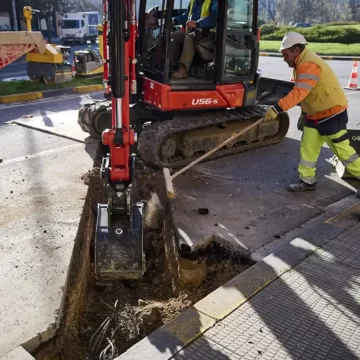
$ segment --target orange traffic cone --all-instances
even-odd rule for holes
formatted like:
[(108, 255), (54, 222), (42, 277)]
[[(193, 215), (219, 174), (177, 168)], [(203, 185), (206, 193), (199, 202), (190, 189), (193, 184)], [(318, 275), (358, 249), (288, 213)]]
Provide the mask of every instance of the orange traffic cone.
[(357, 61), (354, 61), (354, 62), (351, 75), (349, 81), (349, 83), (347, 87), (345, 87), (346, 89), (355, 90), (359, 90), (358, 87), (358, 78), (357, 65)]

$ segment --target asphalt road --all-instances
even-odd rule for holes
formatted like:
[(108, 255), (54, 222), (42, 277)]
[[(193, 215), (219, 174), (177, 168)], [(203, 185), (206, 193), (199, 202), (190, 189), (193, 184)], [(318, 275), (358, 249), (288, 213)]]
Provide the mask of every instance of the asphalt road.
[[(317, 176), (318, 184), (316, 192), (298, 193), (291, 193), (286, 190), (289, 185), (298, 181), (298, 167), (300, 143), (302, 132), (297, 130), (297, 120), (300, 114), (300, 107), (295, 107), (289, 111), (291, 123), (286, 138), (278, 144), (198, 164), (193, 169), (175, 179), (174, 184), (177, 196), (173, 204), (173, 222), (178, 231), (178, 238), (181, 244), (185, 244), (191, 247), (207, 243), (208, 239), (214, 239), (247, 254), (266, 256), (274, 249), (273, 245), (280, 246), (286, 241), (286, 237), (309, 221), (327, 212), (328, 207), (349, 196), (356, 200), (355, 190), (360, 184), (353, 182), (349, 183), (341, 179), (329, 161), (333, 155), (327, 146), (323, 147), (317, 163)], [(290, 80), (291, 70), (280, 58), (260, 58), (260, 66), (263, 76), (286, 80)], [(360, 92), (346, 90), (349, 106), (348, 129), (360, 129)], [(342, 85), (346, 86), (351, 72), (352, 62), (331, 61), (330, 64), (337, 74)], [(205, 216), (198, 213), (198, 208), (207, 208), (210, 214)]]
[[(3, 259), (0, 270), (3, 292), (0, 297), (6, 310), (0, 312), (13, 315), (3, 317), (1, 326), (9, 338), (5, 348), (0, 350), (7, 351), (42, 331), (54, 322), (55, 309), (59, 309), (59, 289), (64, 284), (72, 248), (72, 241), (76, 233), (85, 191), (80, 177), (91, 168), (91, 152), (87, 145), (59, 136), (62, 126), (74, 126), (74, 131), (79, 129), (76, 123), (78, 109), (83, 103), (102, 98), (102, 92), (89, 95), (76, 95), (21, 104), (0, 105), (0, 157), (1, 161), (0, 198), (5, 210), (0, 220), (0, 253)], [(214, 228), (219, 233), (219, 223), (237, 244), (244, 244), (253, 251), (265, 244), (270, 244), (283, 235), (323, 212), (325, 207), (351, 194), (353, 190), (332, 175), (333, 170), (326, 160), (332, 154), (324, 147), (319, 164), (319, 188), (316, 194), (290, 194), (285, 190), (288, 183), (297, 180), (297, 163), (301, 133), (295, 128), (300, 109), (290, 110), (291, 124), (287, 137), (281, 144), (197, 165), (198, 170), (211, 178), (208, 188), (201, 186), (203, 198), (198, 197), (195, 205), (188, 203), (186, 224), (201, 230)], [(291, 71), (281, 59), (264, 57), (259, 59), (263, 76), (289, 80)], [(360, 92), (346, 91), (349, 101), (349, 128), (360, 128)], [(352, 63), (331, 61), (331, 65), (335, 70), (343, 86), (346, 86), (351, 73)], [(29, 118), (43, 123), (43, 128), (48, 131), (57, 127), (59, 134), (53, 134), (10, 123)], [(200, 206), (209, 208), (212, 216), (203, 224), (199, 221), (194, 210)], [(189, 196), (182, 198), (185, 205), (200, 184), (191, 182)], [(10, 73), (21, 74), (21, 67), (25, 64), (16, 63), (8, 68)], [(24, 309), (30, 309), (28, 318), (24, 317)], [(40, 325), (32, 322), (38, 318), (42, 321)], [(206, 205), (199, 200), (214, 202)], [(49, 300), (44, 294), (50, 294)], [(14, 334), (10, 330), (19, 330)]]
[[(100, 92), (89, 95), (81, 95), (58, 98), (59, 99), (47, 99), (32, 103), (11, 105), (7, 106), (0, 106), (0, 111), (2, 115), (0, 119), (0, 158), (6, 161), (17, 158), (28, 156), (76, 144), (76, 142), (54, 135), (46, 134), (39, 131), (16, 125), (12, 125), (10, 122), (28, 116), (38, 117), (41, 116), (50, 121), (52, 115), (64, 114), (64, 119), (76, 123), (78, 109), (86, 102), (90, 102), (94, 99), (102, 99), (104, 95)], [(29, 139), (31, 138), (31, 146), (29, 146)]]
[[(26, 62), (25, 58), (22, 58), (6, 67), (0, 70), (0, 81), (11, 81), (14, 79), (28, 79), (26, 69)], [(87, 45), (70, 45), (71, 47), (71, 52), (70, 59), (72, 59), (72, 55), (74, 51), (80, 50), (90, 46), (94, 49), (98, 48), (98, 44), (91, 44), (89, 41)]]
[[(80, 177), (91, 168), (93, 154), (88, 145), (59, 136), (62, 126), (73, 126), (74, 132), (77, 128), (77, 112), (81, 105), (94, 99), (103, 99), (100, 92), (89, 95), (76, 95), (21, 104), (0, 105), (0, 200), (5, 210), (0, 219), (0, 253), (2, 260), (0, 268), (0, 313), (5, 314), (0, 321), (4, 334), (0, 347), (0, 356), (33, 337), (37, 338), (55, 322), (54, 315), (58, 311), (72, 250), (72, 243), (78, 228), (79, 220), (86, 189)], [(245, 246), (252, 251), (261, 250), (264, 256), (270, 251), (267, 247), (283, 240), (283, 236), (324, 212), (325, 207), (351, 194), (352, 190), (331, 174), (333, 170), (326, 160), (331, 155), (329, 149), (323, 149), (319, 163), (319, 190), (314, 194), (292, 194), (285, 191), (288, 183), (297, 180), (297, 163), (301, 133), (295, 127), (300, 108), (290, 110), (291, 124), (287, 137), (281, 144), (197, 165), (196, 170), (210, 177), (209, 183), (190, 181), (189, 187), (177, 185), (177, 191), (183, 190), (186, 197), (177, 196), (188, 214), (184, 221), (192, 229), (209, 229), (217, 232), (226, 232), (228, 240), (236, 246)], [(263, 76), (289, 80), (291, 71), (281, 59), (264, 57), (259, 59)], [(349, 101), (349, 128), (360, 128), (360, 92), (346, 91)], [(352, 63), (331, 61), (342, 85), (346, 86), (351, 73)], [(52, 134), (11, 123), (11, 121), (28, 119), (39, 121), (46, 130), (56, 129), (59, 134)], [(24, 63), (15, 63), (7, 68), (7, 73), (0, 72), (0, 79), (24, 73)], [(210, 217), (198, 215), (195, 210), (200, 206), (210, 208)], [(196, 204), (190, 202), (196, 196)]]
[[(2, 115), (0, 119), (0, 129), (1, 153), (12, 151), (10, 146), (3, 146), (6, 144), (16, 143), (17, 126), (10, 129), (5, 123), (26, 116), (50, 116), (63, 112), (74, 117), (82, 103), (91, 101), (91, 98), (98, 99), (102, 99), (102, 93), (89, 95), (71, 96), (58, 99), (47, 99), (35, 102), (2, 106), (0, 108)], [(259, 66), (262, 71), (263, 76), (285, 80), (289, 80), (291, 75), (291, 69), (281, 59), (268, 57), (260, 57), (260, 62)], [(348, 90), (345, 90), (349, 101), (349, 119), (348, 128), (360, 128), (360, 104), (359, 100), (360, 96), (360, 92)], [(352, 61), (328, 61), (335, 71), (343, 87), (347, 86), (352, 68)], [(301, 134), (296, 128), (296, 121), (300, 110), (296, 108), (289, 111), (292, 118), (292, 125), (288, 133), (287, 137), (293, 139), (300, 140)], [(26, 64), (16, 63), (0, 71), (0, 77), (12, 76), (11, 74), (21, 74)], [(8, 70), (8, 75), (1, 75), (3, 70)], [(73, 46), (73, 49), (81, 48), (81, 46)], [(5, 132), (8, 135), (4, 136)]]

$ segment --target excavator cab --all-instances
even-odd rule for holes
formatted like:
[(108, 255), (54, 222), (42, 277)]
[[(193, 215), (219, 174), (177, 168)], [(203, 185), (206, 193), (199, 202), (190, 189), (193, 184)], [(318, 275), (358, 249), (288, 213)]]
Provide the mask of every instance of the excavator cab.
[[(217, 0), (217, 10), (214, 16), (214, 0), (210, 4), (212, 18), (216, 17), (215, 27), (190, 30), (186, 28), (186, 19), (194, 0), (140, 0), (137, 47), (139, 74), (138, 83), (140, 98), (142, 102), (161, 113), (174, 113), (172, 121), (154, 123), (142, 131), (137, 146), (141, 159), (152, 166), (174, 168), (184, 166), (244, 128), (262, 117), (267, 108), (258, 105), (258, 92), (260, 77), (258, 69), (259, 53), (258, 4), (257, 0)], [(254, 130), (241, 136), (238, 141), (227, 148), (217, 152), (212, 158), (236, 153), (276, 143), (284, 137), (288, 129), (289, 119), (282, 115), (283, 119), (259, 124)], [(173, 64), (175, 33), (183, 30), (187, 36), (194, 40), (196, 49), (187, 77), (180, 79), (171, 77), (178, 64)], [(185, 20), (181, 24), (173, 18)], [(274, 83), (268, 85), (273, 88)]]
[[(139, 28), (138, 53), (142, 55), (140, 61), (140, 68), (145, 77), (163, 84), (168, 84), (174, 87), (179, 86), (184, 90), (189, 89), (207, 89), (214, 88), (216, 84), (252, 83), (256, 80), (257, 72), (259, 49), (257, 22), (257, 1), (251, 0), (239, 0), (219, 1), (216, 17), (216, 28), (196, 29), (190, 32), (186, 28), (186, 20), (181, 24), (174, 26), (173, 18), (184, 21), (185, 17), (180, 15), (188, 13), (190, 1), (186, 0), (179, 1), (169, 0), (141, 0), (140, 5), (138, 26)], [(177, 80), (171, 78), (172, 73), (176, 70), (176, 64), (170, 63), (174, 51), (173, 38), (176, 31), (184, 31), (195, 40), (195, 55), (189, 70), (189, 78)]]

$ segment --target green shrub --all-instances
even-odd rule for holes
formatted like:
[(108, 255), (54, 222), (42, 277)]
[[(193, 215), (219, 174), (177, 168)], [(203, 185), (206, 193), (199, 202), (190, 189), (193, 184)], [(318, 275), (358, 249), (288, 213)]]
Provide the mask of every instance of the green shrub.
[(287, 32), (291, 31), (295, 31), (303, 34), (308, 42), (329, 43), (340, 43), (347, 44), (358, 43), (360, 38), (360, 29), (356, 28), (348, 27), (329, 27), (325, 25), (318, 25), (313, 27), (307, 28), (281, 27), (276, 29), (273, 33), (267, 34), (262, 33), (261, 40), (281, 40)]
[(343, 22), (339, 21), (341, 22), (331, 22), (324, 24), (327, 26), (344, 26), (349, 25), (347, 26), (352, 25), (359, 25), (359, 23), (354, 21), (341, 21)]
[(265, 20), (264, 20), (261, 18), (259, 18), (258, 21), (258, 26), (260, 27), (266, 23)]
[(275, 32), (278, 28), (276, 25), (272, 24), (265, 24), (260, 27), (260, 33), (263, 35), (271, 34)]

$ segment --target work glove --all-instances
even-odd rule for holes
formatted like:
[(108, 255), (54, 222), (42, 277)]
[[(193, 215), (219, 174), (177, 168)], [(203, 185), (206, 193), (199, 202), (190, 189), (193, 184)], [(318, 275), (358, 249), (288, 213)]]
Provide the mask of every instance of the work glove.
[(277, 109), (273, 106), (269, 107), (264, 116), (264, 120), (267, 121), (276, 120), (278, 116), (279, 113)]
[(297, 127), (299, 131), (303, 131), (306, 117), (306, 114), (302, 112), (298, 120)]

